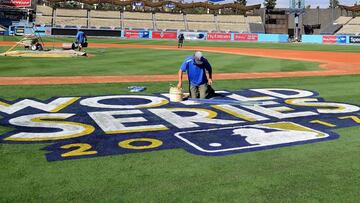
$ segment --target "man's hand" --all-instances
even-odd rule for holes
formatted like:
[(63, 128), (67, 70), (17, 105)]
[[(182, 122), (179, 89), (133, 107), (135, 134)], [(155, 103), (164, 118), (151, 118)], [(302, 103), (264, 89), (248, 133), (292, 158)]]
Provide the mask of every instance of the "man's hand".
[(182, 82), (178, 82), (177, 87), (179, 89), (183, 88), (182, 87)]
[(208, 85), (212, 85), (213, 81), (212, 79), (208, 79)]

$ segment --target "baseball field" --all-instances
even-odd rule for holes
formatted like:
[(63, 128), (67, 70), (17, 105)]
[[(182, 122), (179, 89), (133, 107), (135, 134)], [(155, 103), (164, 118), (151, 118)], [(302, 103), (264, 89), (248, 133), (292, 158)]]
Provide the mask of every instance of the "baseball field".
[[(359, 46), (299, 44), (245, 43), (185, 41), (184, 47), (179, 49), (174, 41), (99, 39), (89, 38), (88, 57), (66, 58), (50, 58), (0, 57), (0, 202), (360, 202), (360, 50)], [(177, 84), (177, 71), (185, 58), (196, 50), (201, 50), (213, 67), (214, 88), (222, 97), (215, 104), (199, 103), (192, 104), (169, 102), (165, 94), (169, 92), (169, 86)], [(231, 135), (231, 130), (237, 126), (265, 134), (282, 132), (286, 139), (255, 141)], [(57, 48), (64, 42), (71, 42), (73, 38), (44, 38), (47, 48)], [(252, 107), (234, 103), (232, 99), (274, 102), (262, 107)], [(0, 52), (4, 52), (16, 42), (17, 38), (6, 37), (0, 40)], [(129, 86), (143, 86), (147, 90), (140, 92), (129, 92)], [(313, 138), (309, 139), (290, 138), (300, 131)], [(142, 104), (150, 101), (155, 105)]]

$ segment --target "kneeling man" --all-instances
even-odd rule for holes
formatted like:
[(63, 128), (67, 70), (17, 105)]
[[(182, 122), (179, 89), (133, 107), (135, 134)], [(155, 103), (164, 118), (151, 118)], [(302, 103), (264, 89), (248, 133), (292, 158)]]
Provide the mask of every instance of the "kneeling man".
[(177, 87), (182, 89), (183, 83), (183, 72), (187, 72), (189, 83), (190, 94), (191, 98), (199, 98), (203, 99), (206, 98), (210, 98), (214, 94), (214, 90), (211, 88), (212, 82), (212, 68), (208, 61), (202, 54), (200, 51), (196, 51), (193, 56), (188, 56), (182, 64), (178, 73), (178, 83)]

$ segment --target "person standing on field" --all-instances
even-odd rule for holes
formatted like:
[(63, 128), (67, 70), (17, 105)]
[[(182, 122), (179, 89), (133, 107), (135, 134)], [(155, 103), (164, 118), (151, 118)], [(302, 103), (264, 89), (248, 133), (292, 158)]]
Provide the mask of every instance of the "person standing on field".
[(178, 39), (178, 48), (181, 48), (183, 46), (184, 38), (184, 34), (180, 33), (182, 34), (179, 34)]
[(193, 56), (188, 56), (182, 64), (178, 72), (178, 83), (177, 87), (182, 89), (183, 83), (183, 72), (187, 72), (189, 82), (190, 96), (193, 98), (199, 98), (203, 99), (212, 97), (214, 95), (214, 91), (211, 86), (213, 82), (212, 77), (212, 68), (208, 60), (204, 57), (200, 51), (196, 51)]

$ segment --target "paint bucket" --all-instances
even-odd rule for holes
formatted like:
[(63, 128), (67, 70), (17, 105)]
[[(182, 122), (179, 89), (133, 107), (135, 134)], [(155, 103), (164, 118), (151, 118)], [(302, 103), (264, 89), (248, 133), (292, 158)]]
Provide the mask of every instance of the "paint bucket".
[(171, 102), (179, 102), (183, 100), (183, 90), (180, 88), (174, 87), (170, 87), (170, 91), (169, 92), (170, 96), (169, 97)]
[(73, 46), (73, 44), (71, 43), (63, 43), (62, 46), (63, 50), (71, 50)]

